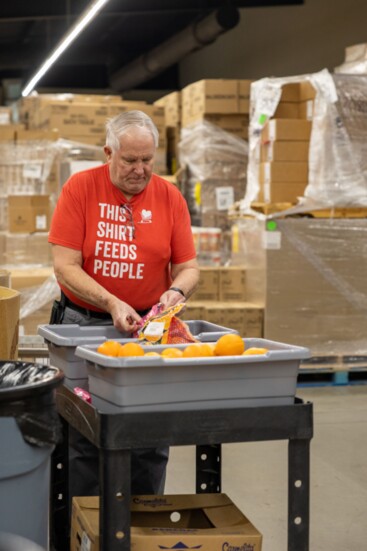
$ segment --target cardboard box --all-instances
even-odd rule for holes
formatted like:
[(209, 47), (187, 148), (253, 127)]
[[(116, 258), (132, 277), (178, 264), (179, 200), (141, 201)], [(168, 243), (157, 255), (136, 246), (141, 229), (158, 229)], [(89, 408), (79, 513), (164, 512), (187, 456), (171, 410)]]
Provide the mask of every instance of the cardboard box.
[(293, 182), (270, 182), (261, 184), (258, 197), (258, 201), (268, 203), (280, 203), (284, 202), (288, 203), (297, 203), (299, 197), (302, 197), (307, 186), (307, 183)]
[(5, 106), (0, 106), (0, 125), (6, 125), (11, 124), (12, 120), (12, 112), (11, 107)]
[[(133, 496), (131, 500), (131, 550), (136, 551), (160, 551), (164, 549), (200, 549), (200, 551), (246, 550), (253, 551), (261, 551), (262, 535), (225, 494), (198, 494), (192, 495)], [(74, 497), (72, 506), (71, 551), (81, 551), (86, 548), (90, 551), (99, 551), (99, 497)]]
[(218, 268), (202, 267), (200, 269), (200, 275), (199, 284), (197, 290), (193, 293), (192, 298), (196, 301), (204, 301), (211, 300), (215, 301), (219, 300), (219, 283), (220, 273)]
[(263, 327), (264, 309), (256, 304), (243, 302), (239, 303), (232, 303), (234, 302), (223, 305), (223, 322), (227, 324), (226, 326), (238, 331), (239, 335), (244, 338), (263, 338)]
[(261, 141), (264, 143), (268, 141), (281, 140), (309, 141), (310, 140), (312, 124), (311, 121), (296, 119), (270, 119), (262, 131)]
[(154, 102), (154, 104), (165, 108), (165, 123), (166, 127), (176, 127), (180, 125), (181, 121), (181, 91), (177, 91), (166, 95)]
[(46, 232), (49, 230), (50, 218), (50, 200), (48, 195), (10, 195), (8, 198), (8, 227), (10, 232), (21, 233), (30, 232)]
[(244, 113), (248, 114), (250, 111), (250, 99), (251, 85), (252, 81), (247, 79), (240, 79), (238, 82), (239, 105), (239, 113)]
[(223, 303), (214, 301), (210, 302), (206, 302), (206, 315), (207, 321), (220, 325), (224, 326), (225, 314), (225, 310), (223, 307)]
[(202, 320), (207, 321), (206, 302), (192, 301), (191, 299), (186, 302), (185, 310), (180, 319), (187, 320)]
[(273, 116), (273, 118), (295, 119), (299, 118), (299, 106), (298, 102), (288, 102), (280, 101)]
[(307, 162), (309, 158), (309, 141), (271, 141), (260, 146), (260, 161), (263, 162), (280, 161)]
[(286, 102), (280, 101), (273, 116), (276, 119), (280, 118), (287, 119), (301, 119), (312, 120), (313, 116), (314, 100), (310, 100), (297, 102)]
[(305, 119), (309, 121), (313, 120), (314, 108), (314, 100), (308, 100), (299, 104), (299, 118), (301, 119)]
[(31, 268), (33, 269), (25, 268), (10, 268), (11, 278), (11, 287), (16, 290), (19, 290), (23, 289), (42, 285), (49, 277), (53, 275), (54, 271), (52, 267), (47, 267), (43, 268)]
[(11, 275), (9, 271), (4, 269), (0, 269), (0, 286), (3, 287), (10, 287), (10, 277)]
[(308, 173), (309, 167), (308, 162), (276, 162), (270, 162), (260, 163), (259, 172), (259, 177), (260, 183), (283, 182), (291, 182), (308, 183)]
[(4, 287), (0, 287), (0, 358), (4, 360), (17, 359), (17, 354), (19, 327), (20, 299), (20, 293), (16, 290)]
[(281, 102), (300, 102), (310, 100), (316, 98), (316, 91), (311, 82), (307, 81), (303, 81), (301, 82), (293, 83), (289, 83), (282, 86)]
[(242, 301), (240, 302), (208, 302), (205, 304), (207, 321), (221, 325), (237, 331), (242, 338), (263, 338), (263, 330), (264, 308), (258, 304)]
[(219, 299), (222, 301), (242, 301), (246, 300), (246, 269), (243, 267), (232, 266), (228, 267), (222, 267), (220, 270), (220, 284)]
[(249, 102), (251, 81), (243, 79), (205, 79), (193, 83), (185, 87), (182, 91), (182, 126), (188, 125), (192, 121), (205, 114), (249, 114)]
[(7, 232), (5, 235), (6, 238), (4, 260), (6, 265), (15, 267), (18, 266), (43, 266), (41, 267), (51, 266), (52, 260), (51, 246), (48, 242), (48, 232), (20, 233), (15, 233)]
[(238, 113), (238, 87), (237, 80), (231, 79), (205, 79), (196, 82), (183, 89), (182, 93), (184, 97), (189, 90), (192, 113)]

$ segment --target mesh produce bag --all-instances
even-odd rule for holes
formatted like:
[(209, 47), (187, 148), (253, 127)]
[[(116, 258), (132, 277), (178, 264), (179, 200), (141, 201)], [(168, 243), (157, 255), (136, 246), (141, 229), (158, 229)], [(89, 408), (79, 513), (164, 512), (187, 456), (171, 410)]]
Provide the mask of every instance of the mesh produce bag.
[(153, 306), (151, 310), (142, 320), (142, 327), (133, 336), (138, 337), (142, 344), (180, 344), (198, 342), (191, 333), (187, 325), (176, 316), (184, 307), (184, 302), (163, 310), (163, 305), (159, 304)]

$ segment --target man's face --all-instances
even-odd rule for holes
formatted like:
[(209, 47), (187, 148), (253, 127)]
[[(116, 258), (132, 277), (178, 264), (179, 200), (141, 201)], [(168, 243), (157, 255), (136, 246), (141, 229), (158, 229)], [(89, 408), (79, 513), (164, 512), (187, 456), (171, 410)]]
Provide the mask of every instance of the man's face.
[(109, 166), (110, 176), (112, 183), (121, 190), (128, 199), (142, 191), (149, 182), (153, 168), (155, 149), (153, 137), (148, 130), (139, 128), (132, 128), (120, 138), (120, 149), (114, 153), (107, 145), (104, 149)]

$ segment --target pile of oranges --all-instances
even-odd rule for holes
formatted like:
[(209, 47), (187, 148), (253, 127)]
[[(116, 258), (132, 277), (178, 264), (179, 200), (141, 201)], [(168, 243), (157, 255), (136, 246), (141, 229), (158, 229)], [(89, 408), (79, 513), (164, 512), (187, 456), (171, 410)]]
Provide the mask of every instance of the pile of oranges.
[(167, 347), (160, 353), (152, 351), (146, 353), (142, 346), (136, 342), (131, 342), (123, 344), (111, 340), (103, 342), (97, 349), (98, 353), (109, 356), (115, 357), (160, 356), (166, 358), (195, 358), (219, 356), (228, 356), (251, 355), (265, 354), (268, 350), (264, 348), (249, 348), (245, 350), (245, 345), (243, 340), (239, 335), (229, 333), (220, 337), (216, 343), (203, 343), (189, 344), (183, 349), (171, 347)]

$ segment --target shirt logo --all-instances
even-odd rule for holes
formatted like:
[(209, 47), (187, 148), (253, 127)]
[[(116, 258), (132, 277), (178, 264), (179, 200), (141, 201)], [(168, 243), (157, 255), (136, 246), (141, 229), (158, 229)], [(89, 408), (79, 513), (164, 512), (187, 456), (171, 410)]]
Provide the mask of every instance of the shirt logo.
[(143, 209), (141, 212), (141, 219), (139, 223), (145, 224), (148, 223), (152, 223), (152, 211), (150, 210)]

